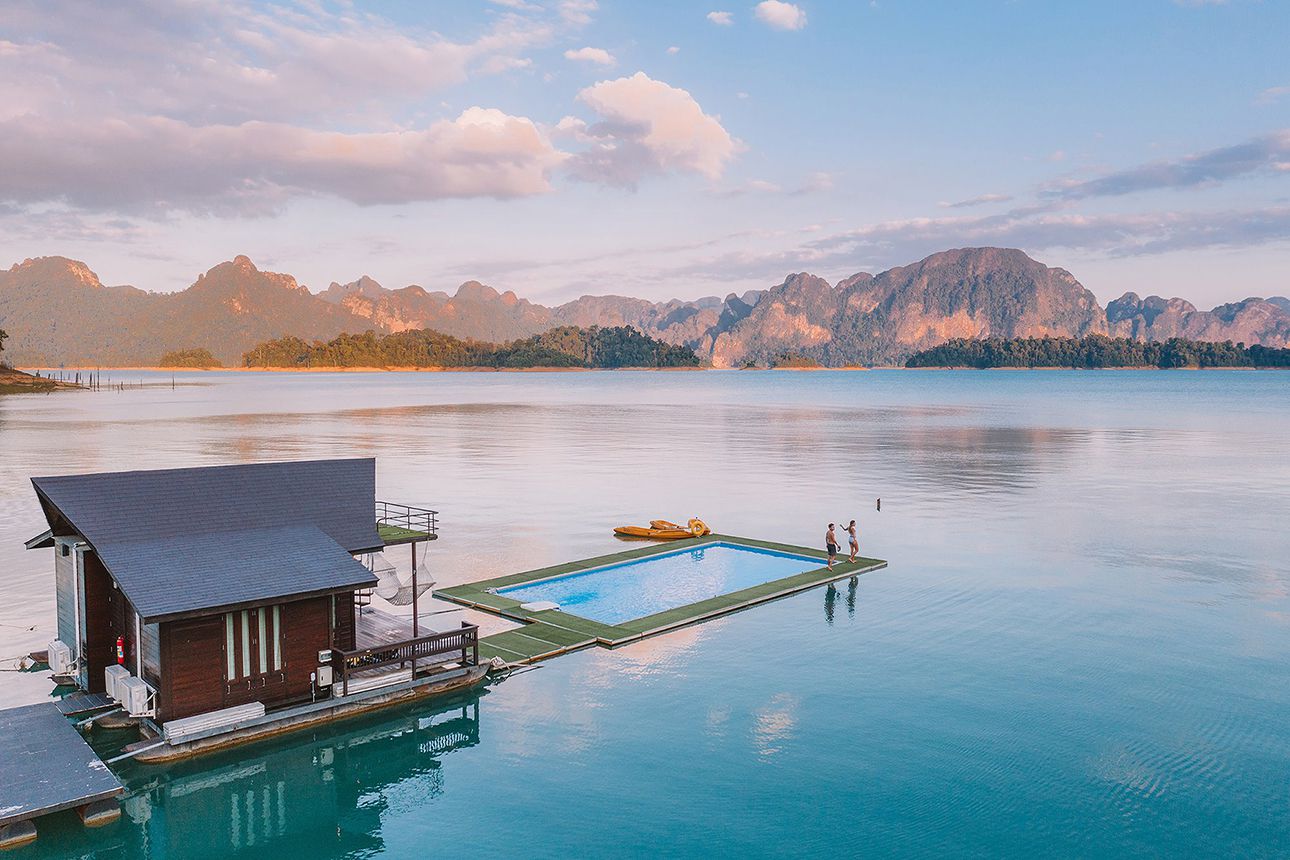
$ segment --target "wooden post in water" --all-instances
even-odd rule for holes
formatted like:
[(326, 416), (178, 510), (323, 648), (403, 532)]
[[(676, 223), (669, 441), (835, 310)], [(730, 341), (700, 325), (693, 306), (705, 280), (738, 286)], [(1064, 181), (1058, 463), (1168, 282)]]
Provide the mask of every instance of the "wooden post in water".
[[(412, 626), (413, 638), (416, 639), (419, 635), (418, 593), (417, 570), (417, 542), (413, 540), (411, 544), (412, 560), (412, 605), (413, 613)], [(416, 644), (412, 648), (412, 678), (415, 679), (416, 671)]]
[(419, 636), (418, 598), (417, 577), (418, 573), (417, 568), (417, 542), (413, 541), (411, 544), (412, 552), (412, 584), (413, 594), (412, 598), (413, 614), (413, 633), (414, 637)]

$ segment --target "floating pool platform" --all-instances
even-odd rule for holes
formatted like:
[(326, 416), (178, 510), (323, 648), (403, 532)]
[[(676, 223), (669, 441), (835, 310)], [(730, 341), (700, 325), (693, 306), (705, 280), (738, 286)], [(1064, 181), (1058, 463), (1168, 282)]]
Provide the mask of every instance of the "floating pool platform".
[[(664, 632), (886, 567), (885, 560), (860, 557), (853, 564), (840, 554), (831, 571), (826, 568), (827, 555), (818, 549), (713, 533), (700, 538), (684, 539), (435, 590), (437, 597), (522, 623), (522, 627), (480, 638), (479, 651), (482, 659), (497, 657), (509, 664), (532, 663), (593, 645), (613, 648)], [(630, 562), (721, 545), (766, 551), (819, 561), (820, 567), (611, 625), (558, 609), (525, 609), (522, 602), (498, 591)]]

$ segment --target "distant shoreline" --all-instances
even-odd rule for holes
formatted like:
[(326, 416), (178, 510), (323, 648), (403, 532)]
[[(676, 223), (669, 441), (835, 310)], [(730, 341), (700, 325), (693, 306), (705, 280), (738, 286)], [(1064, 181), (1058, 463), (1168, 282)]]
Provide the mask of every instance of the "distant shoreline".
[(75, 365), (61, 368), (32, 365), (14, 369), (27, 373), (42, 372), (143, 372), (200, 373), (209, 372), (314, 374), (319, 373), (596, 373), (625, 371), (676, 372), (732, 371), (743, 372), (861, 372), (875, 370), (925, 371), (998, 371), (1015, 372), (1038, 371), (1069, 371), (1078, 372), (1101, 371), (1246, 371), (1287, 369), (1278, 367), (1194, 367), (1163, 368), (1151, 365), (1137, 366), (1084, 367), (1054, 366), (981, 368), (965, 365), (954, 365), (910, 368), (898, 365), (826, 367), (779, 367), (775, 368), (653, 367), (592, 368), (578, 367), (539, 367), (517, 368), (481, 366), (460, 367), (374, 366), (262, 367), (215, 367), (211, 368), (139, 366)]

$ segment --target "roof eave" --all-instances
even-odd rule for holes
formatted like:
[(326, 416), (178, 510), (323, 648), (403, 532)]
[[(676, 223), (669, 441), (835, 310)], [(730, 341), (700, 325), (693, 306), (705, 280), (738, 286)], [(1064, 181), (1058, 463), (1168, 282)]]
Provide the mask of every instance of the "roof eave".
[(26, 550), (51, 548), (55, 545), (52, 529), (48, 529), (40, 534), (23, 542)]
[(351, 592), (361, 588), (374, 587), (378, 580), (374, 577), (369, 581), (302, 592), (187, 610), (147, 614), (139, 613), (143, 623), (163, 623), (197, 618), (269, 605), (289, 603), (328, 595)]

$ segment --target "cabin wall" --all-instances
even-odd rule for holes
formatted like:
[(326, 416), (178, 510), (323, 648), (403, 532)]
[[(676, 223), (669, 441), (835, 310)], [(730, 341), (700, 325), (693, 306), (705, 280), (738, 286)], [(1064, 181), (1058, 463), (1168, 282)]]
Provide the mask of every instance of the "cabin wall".
[(144, 680), (155, 689), (159, 688), (161, 673), (161, 643), (160, 624), (143, 624), (141, 630), (142, 635), (143, 667)]
[(85, 685), (89, 692), (105, 692), (104, 670), (108, 665), (116, 662), (115, 641), (117, 634), (113, 629), (111, 617), (113, 606), (112, 596), (113, 584), (110, 576), (94, 552), (88, 550), (83, 553), (83, 620), (82, 637), (84, 645), (83, 655), (86, 668)]
[[(266, 667), (259, 664), (259, 610), (264, 610), (266, 634), (271, 638), (272, 605), (247, 610), (248, 637), (244, 645), (241, 610), (179, 621), (160, 624), (160, 662), (163, 669), (159, 685), (159, 720), (165, 721), (259, 700), (269, 707), (311, 699), (315, 691), (310, 675), (316, 671), (318, 651), (331, 647), (331, 596), (325, 596), (278, 604), (280, 670), (273, 669), (273, 641), (265, 642)], [(229, 676), (230, 661), (234, 678)]]
[(308, 700), (315, 691), (310, 677), (318, 668), (318, 651), (330, 648), (332, 639), (330, 603), (330, 597), (324, 596), (285, 604), (282, 611), (285, 627), (284, 655), (286, 674), (286, 699), (291, 700)]
[(223, 671), (224, 625), (221, 615), (164, 623), (159, 624), (160, 663), (165, 668), (158, 686), (158, 721), (165, 721), (221, 709), (225, 706), (225, 687)]
[(355, 605), (353, 592), (346, 592), (333, 595), (333, 647), (343, 650), (350, 651), (355, 649)]
[[(57, 626), (57, 638), (68, 646), (75, 657), (79, 645), (76, 633), (76, 600), (75, 555), (70, 548), (74, 541), (57, 540), (54, 551), (55, 561), (56, 616)], [(68, 547), (68, 554), (63, 556), (63, 546)]]

